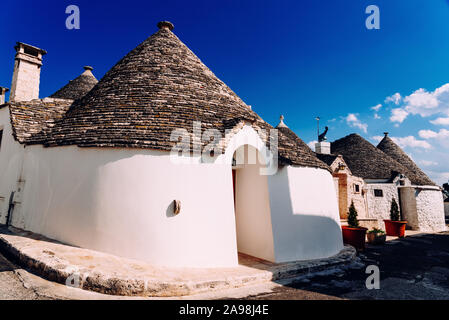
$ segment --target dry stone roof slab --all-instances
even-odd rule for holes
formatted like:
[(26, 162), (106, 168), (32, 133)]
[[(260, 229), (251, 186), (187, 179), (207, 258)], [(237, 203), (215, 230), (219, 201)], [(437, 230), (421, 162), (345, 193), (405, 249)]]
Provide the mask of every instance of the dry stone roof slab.
[[(256, 129), (270, 130), (274, 128), (264, 121), (227, 86), (212, 73), (190, 49), (177, 38), (168, 22), (163, 22), (160, 29), (124, 57), (83, 97), (77, 100), (68, 108), (61, 106), (61, 112), (55, 111), (50, 125), (43, 121), (36, 121), (31, 135), (17, 134), (19, 141), (28, 144), (42, 144), (47, 147), (71, 145), (87, 147), (149, 148), (159, 150), (170, 151), (177, 142), (170, 139), (173, 129), (185, 129), (192, 135), (194, 121), (201, 121), (203, 131), (207, 129), (218, 129), (225, 137), (225, 131), (239, 125), (243, 122), (250, 123)], [(279, 130), (278, 154), (280, 163), (301, 166), (329, 169), (327, 165), (318, 159), (308, 146), (291, 131)], [(26, 105), (21, 108), (14, 104), (14, 113), (25, 113), (26, 121), (13, 121), (17, 132), (27, 131), (23, 126), (31, 119), (33, 111), (25, 112)], [(39, 116), (44, 105), (32, 107)]]
[(413, 184), (420, 185), (426, 185), (423, 180), (419, 178), (416, 174), (405, 167), (363, 138), (357, 134), (352, 134), (335, 141), (331, 145), (331, 152), (334, 154), (338, 154), (342, 155), (353, 175), (366, 179), (393, 179), (399, 172), (405, 175), (410, 179)]
[(98, 81), (92, 73), (92, 67), (88, 66), (84, 66), (85, 71), (82, 74), (73, 80), (70, 80), (68, 84), (63, 87), (50, 96), (52, 98), (67, 99), (76, 100), (81, 98), (87, 94), (98, 82)]
[(391, 138), (386, 135), (385, 136), (378, 145), (377, 148), (404, 166), (410, 172), (414, 173), (414, 183), (421, 185), (436, 185), (415, 163)]

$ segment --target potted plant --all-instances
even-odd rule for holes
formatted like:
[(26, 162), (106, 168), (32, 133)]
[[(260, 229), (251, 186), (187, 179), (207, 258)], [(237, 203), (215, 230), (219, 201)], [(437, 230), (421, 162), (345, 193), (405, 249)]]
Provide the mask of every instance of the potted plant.
[(367, 235), (368, 243), (373, 244), (381, 244), (385, 243), (386, 239), (386, 233), (382, 230), (377, 228), (373, 228), (373, 229), (367, 232)]
[(400, 221), (400, 217), (399, 208), (395, 198), (393, 198), (391, 203), (390, 216), (390, 220), (384, 220), (386, 232), (387, 235), (391, 236), (404, 237), (405, 233), (405, 229), (407, 222), (408, 221)]
[(352, 200), (349, 210), (348, 215), (348, 226), (342, 226), (343, 243), (354, 246), (358, 250), (363, 251), (365, 248), (365, 241), (367, 228), (360, 227), (357, 217), (358, 214), (353, 202)]

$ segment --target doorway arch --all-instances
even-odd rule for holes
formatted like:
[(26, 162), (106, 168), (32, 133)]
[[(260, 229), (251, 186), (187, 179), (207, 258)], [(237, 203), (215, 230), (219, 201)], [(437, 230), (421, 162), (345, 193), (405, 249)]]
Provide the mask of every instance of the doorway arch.
[(249, 144), (245, 144), (237, 148), (234, 153), (232, 170), (233, 174), (234, 201), (236, 228), (237, 248), (238, 252), (262, 259), (275, 262), (274, 247), (268, 184), (268, 176), (261, 174), (261, 170), (266, 164), (257, 148)]

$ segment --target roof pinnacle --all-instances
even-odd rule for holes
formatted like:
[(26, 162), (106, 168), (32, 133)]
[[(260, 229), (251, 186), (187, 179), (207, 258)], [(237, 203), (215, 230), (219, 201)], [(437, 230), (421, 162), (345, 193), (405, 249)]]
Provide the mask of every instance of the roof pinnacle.
[(171, 31), (174, 29), (174, 25), (171, 22), (167, 21), (162, 21), (158, 23), (157, 26), (160, 29), (167, 29)]

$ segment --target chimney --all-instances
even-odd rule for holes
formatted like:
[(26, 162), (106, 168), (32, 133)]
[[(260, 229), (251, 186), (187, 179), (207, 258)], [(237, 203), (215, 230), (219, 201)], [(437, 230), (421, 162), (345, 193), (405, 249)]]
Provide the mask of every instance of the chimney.
[(9, 88), (4, 87), (0, 87), (0, 105), (4, 104), (6, 101), (5, 96), (6, 94), (9, 90)]
[(326, 141), (323, 141), (315, 143), (315, 152), (319, 154), (331, 154), (331, 143)]
[(39, 98), (39, 92), (40, 74), (42, 63), (42, 58), (47, 52), (39, 48), (19, 42), (16, 43), (15, 50), (16, 50), (14, 71), (11, 88), (10, 99), (11, 102), (18, 101), (27, 101)]

